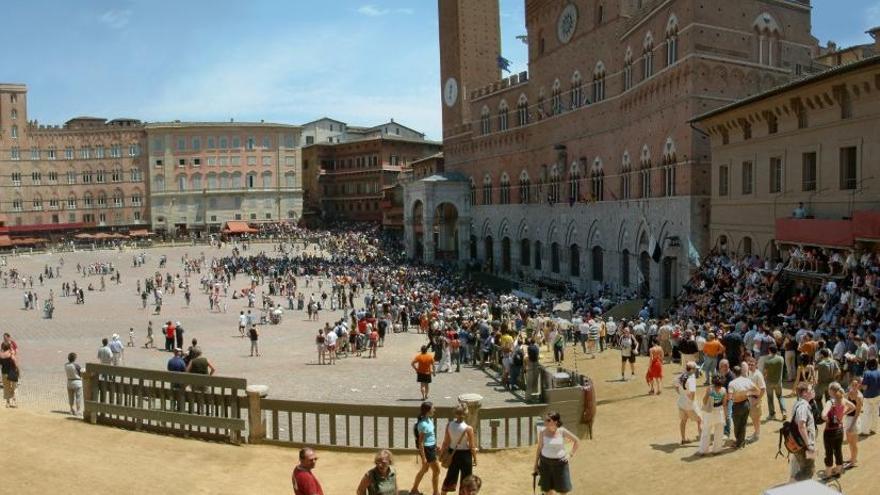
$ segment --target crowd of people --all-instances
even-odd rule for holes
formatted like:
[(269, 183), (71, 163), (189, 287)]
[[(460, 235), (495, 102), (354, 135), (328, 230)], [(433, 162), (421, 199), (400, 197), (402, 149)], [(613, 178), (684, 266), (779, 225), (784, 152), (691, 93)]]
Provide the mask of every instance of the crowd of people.
[[(562, 364), (567, 350), (576, 345), (589, 358), (612, 349), (621, 354), (620, 380), (635, 377), (637, 360), (645, 358), (644, 377), (649, 395), (663, 394), (664, 365), (679, 361), (682, 371), (675, 379), (681, 443), (699, 442), (698, 456), (714, 455), (729, 447), (737, 450), (760, 440), (762, 419), (792, 421), (815, 452), (816, 424), (824, 424), (825, 476), (837, 476), (847, 468), (858, 467), (858, 441), (877, 430), (880, 404), (880, 373), (877, 369), (877, 343), (880, 333), (880, 256), (831, 253), (821, 266), (833, 267), (814, 278), (796, 277), (816, 269), (802, 256), (793, 256), (787, 264), (751, 256), (732, 256), (717, 252), (708, 255), (661, 318), (650, 299), (633, 319), (617, 319), (604, 315), (617, 299), (610, 294), (563, 293), (545, 298), (497, 292), (477, 284), (449, 266), (427, 266), (406, 262), (401, 246), (371, 225), (342, 225), (322, 231), (266, 225), (259, 236), (274, 238), (271, 250), (261, 250), (247, 241), (233, 241), (230, 255), (182, 257), (177, 275), (160, 257), (160, 271), (136, 283), (144, 309), (152, 295), (157, 315), (161, 313), (163, 296), (182, 290), (189, 306), (192, 288), (200, 288), (212, 310), (225, 312), (230, 299), (247, 303), (235, 321), (240, 335), (250, 340), (252, 357), (260, 356), (258, 324), (279, 322), (283, 312), (300, 311), (316, 322), (322, 310), (342, 311), (340, 318), (315, 328), (316, 361), (329, 365), (354, 355), (375, 358), (396, 332), (424, 333), (424, 344), (411, 362), (423, 402), (429, 404), (431, 382), (439, 373), (456, 373), (464, 364), (497, 370), (499, 383), (529, 401), (539, 394), (541, 348)], [(548, 419), (536, 462), (547, 491), (570, 492), (570, 482), (553, 461), (568, 438), (560, 417)], [(169, 353), (168, 370), (212, 374), (215, 369), (195, 340), (185, 353), (182, 324), (169, 320), (161, 327)], [(126, 346), (116, 334), (103, 342), (97, 356), (102, 363), (121, 364)], [(440, 450), (470, 450), (472, 439), (458, 426), (444, 432)], [(434, 493), (438, 493), (439, 469), (430, 448), (419, 448), (423, 464), (412, 491), (430, 471)], [(377, 471), (364, 477), (364, 491), (373, 482), (389, 486), (390, 454), (377, 454)], [(792, 456), (792, 480), (813, 476), (810, 449)], [(76, 265), (80, 275), (119, 280), (118, 270), (111, 264)], [(72, 412), (79, 411), (76, 356), (72, 354), (66, 367)], [(3, 284), (33, 285), (35, 279), (7, 270)], [(5, 341), (0, 352), (5, 381), (15, 354)], [(435, 432), (418, 432), (422, 447), (436, 447)], [(570, 314), (563, 317), (553, 309), (560, 300), (571, 300)], [(789, 382), (796, 403), (787, 408), (782, 386)], [(451, 460), (451, 470), (463, 475), (467, 462)], [(135, 255), (133, 266), (144, 265), (146, 254)], [(153, 329), (150, 321), (146, 347), (153, 347)], [(697, 437), (687, 436), (689, 423), (696, 425)], [(850, 459), (842, 459), (842, 445), (846, 445)], [(446, 480), (442, 492), (455, 490)]]

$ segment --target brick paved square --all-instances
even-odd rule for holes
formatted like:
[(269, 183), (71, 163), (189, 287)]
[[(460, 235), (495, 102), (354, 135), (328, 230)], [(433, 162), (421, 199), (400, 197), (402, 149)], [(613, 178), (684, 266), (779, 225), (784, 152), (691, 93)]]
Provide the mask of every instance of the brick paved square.
[[(38, 310), (23, 310), (23, 289), (0, 286), (0, 330), (11, 333), (19, 345), (22, 374), (19, 391), (20, 406), (67, 411), (63, 366), (68, 352), (78, 352), (80, 363), (94, 362), (102, 338), (118, 332), (124, 343), (128, 341), (129, 328), (134, 328), (136, 347), (125, 350), (125, 365), (164, 370), (170, 355), (160, 350), (144, 349), (147, 322), (153, 320), (155, 344), (161, 349), (164, 343), (161, 324), (169, 320), (182, 322), (186, 347), (194, 336), (220, 375), (243, 377), (251, 384), (268, 384), (271, 398), (354, 403), (407, 404), (418, 405), (420, 397), (419, 390), (409, 363), (426, 338), (417, 334), (389, 334), (376, 359), (349, 357), (340, 359), (336, 365), (318, 365), (314, 337), (325, 322), (340, 319), (342, 311), (321, 311), (320, 321), (307, 321), (304, 311), (286, 311), (281, 325), (260, 325), (261, 358), (249, 358), (249, 340), (238, 337), (237, 314), (248, 305), (246, 299), (228, 299), (227, 313), (209, 312), (208, 296), (199, 289), (199, 274), (191, 277), (192, 303), (187, 307), (181, 290), (165, 295), (161, 316), (154, 316), (152, 304), (143, 309), (135, 284), (156, 272), (161, 254), (168, 257), (167, 267), (161, 272), (184, 275), (181, 259), (187, 252), (191, 258), (205, 254), (208, 260), (229, 254), (229, 249), (219, 250), (201, 246), (174, 247), (119, 251), (107, 250), (8, 256), (4, 272), (16, 267), (24, 276), (34, 275), (34, 290), (39, 296)], [(431, 399), (440, 404), (452, 404), (460, 393), (478, 393), (484, 396), (486, 405), (520, 401), (506, 392), (484, 372), (463, 366), (461, 372), (437, 375), (432, 386)], [(100, 291), (100, 276), (77, 275), (76, 265), (111, 261), (121, 274), (121, 283), (117, 285), (106, 276), (106, 291)], [(85, 291), (85, 305), (76, 305), (73, 297), (61, 297), (61, 283), (75, 281), (84, 288), (91, 282), (96, 291)], [(55, 312), (52, 320), (43, 319), (42, 303), (52, 289), (55, 295)], [(61, 278), (45, 279), (42, 287), (37, 278), (46, 266), (57, 267), (62, 256)], [(133, 268), (132, 257), (141, 252), (147, 253), (147, 261), (143, 267)], [(241, 274), (230, 287), (240, 289), (248, 285)], [(271, 250), (272, 244), (254, 244), (252, 251)], [(309, 294), (300, 278), (299, 288)]]

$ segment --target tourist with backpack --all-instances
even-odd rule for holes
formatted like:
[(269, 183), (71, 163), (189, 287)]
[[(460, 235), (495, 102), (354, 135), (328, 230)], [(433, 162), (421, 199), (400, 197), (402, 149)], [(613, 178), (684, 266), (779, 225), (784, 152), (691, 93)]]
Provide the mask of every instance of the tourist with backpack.
[(816, 426), (810, 402), (816, 395), (810, 382), (804, 381), (799, 383), (796, 389), (797, 400), (792, 410), (792, 435), (797, 434), (801, 447), (789, 455), (790, 463), (790, 481), (794, 482), (812, 479), (815, 468), (816, 444)]
[(440, 465), (438, 461), (435, 428), (433, 417), (435, 412), (433, 403), (429, 401), (424, 401), (420, 407), (420, 412), (414, 427), (414, 434), (416, 438), (416, 446), (418, 453), (418, 459), (421, 464), (421, 468), (416, 475), (410, 494), (419, 494), (419, 486), (423, 477), (429, 469), (432, 471), (432, 493), (436, 495), (440, 493), (439, 486), (439, 479)]

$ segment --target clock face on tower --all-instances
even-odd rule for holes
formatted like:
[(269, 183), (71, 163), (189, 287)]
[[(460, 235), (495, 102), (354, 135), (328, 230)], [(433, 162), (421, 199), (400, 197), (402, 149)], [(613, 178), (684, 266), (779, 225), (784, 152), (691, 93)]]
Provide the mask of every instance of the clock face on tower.
[(446, 80), (443, 91), (444, 101), (447, 107), (451, 107), (455, 105), (457, 101), (458, 95), (458, 84), (455, 78), (451, 77)]
[(557, 33), (559, 41), (564, 44), (569, 42), (573, 36), (577, 26), (578, 16), (577, 7), (573, 4), (568, 4), (563, 10), (558, 20), (557, 29)]

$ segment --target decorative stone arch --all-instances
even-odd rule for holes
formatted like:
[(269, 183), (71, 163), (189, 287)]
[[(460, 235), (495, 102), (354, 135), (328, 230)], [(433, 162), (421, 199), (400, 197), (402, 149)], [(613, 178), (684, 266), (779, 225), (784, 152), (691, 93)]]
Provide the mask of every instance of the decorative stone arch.
[(649, 168), (651, 164), (651, 153), (649, 148), (647, 144), (644, 144), (641, 150), (640, 157), (640, 164), (642, 168)]
[(491, 220), (487, 218), (485, 219), (481, 228), (481, 237), (485, 238), (486, 237), (494, 237), (494, 233)]
[(773, 15), (768, 12), (763, 12), (757, 16), (753, 23), (752, 27), (759, 33), (768, 34), (774, 34), (778, 35), (781, 34), (781, 29), (779, 24)]
[(553, 83), (552, 86), (552, 90), (554, 93), (560, 90), (561, 88), (561, 83), (559, 79), (557, 78), (556, 78)]
[(653, 36), (651, 31), (648, 31), (645, 36), (643, 40), (643, 50), (647, 51), (653, 49), (654, 43), (654, 41)]
[(672, 13), (669, 18), (666, 25), (665, 32), (667, 36), (677, 33), (679, 22), (676, 14)]
[(528, 105), (528, 98), (525, 93), (521, 93), (518, 98), (518, 105)]
[(498, 108), (499, 112), (509, 111), (509, 106), (505, 99), (501, 99), (499, 103), (499, 107)]
[(579, 238), (576, 221), (571, 220), (566, 227), (565, 242), (563, 243), (567, 246), (568, 245), (575, 244), (579, 244)]
[(672, 164), (677, 163), (676, 156), (676, 146), (674, 141), (671, 137), (667, 137), (664, 145), (663, 152), (663, 161), (664, 165), (668, 165)]
[(553, 242), (559, 242), (559, 234), (556, 220), (552, 220), (544, 234), (545, 245), (549, 245)]
[(484, 105), (481, 110), (481, 116), (484, 117), (488, 117), (491, 113), (490, 109), (489, 109), (488, 105)]
[(631, 159), (628, 150), (625, 150), (622, 156), (621, 161), (621, 171), (624, 173), (631, 171), (632, 165)]
[(503, 172), (500, 179), (500, 183), (502, 186), (510, 184), (510, 180), (509, 176), (507, 172)]
[(753, 236), (746, 234), (741, 237), (738, 241), (735, 253), (739, 255), (751, 255), (755, 254), (755, 242)]
[(595, 66), (593, 71), (594, 77), (601, 77), (605, 75), (606, 73), (606, 69), (604, 64), (602, 61), (598, 61)]
[(571, 84), (574, 85), (578, 84), (578, 83), (582, 82), (582, 78), (581, 74), (579, 70), (575, 70), (572, 75), (571, 80)]
[(632, 63), (633, 55), (633, 54), (632, 50), (630, 46), (627, 46), (625, 53), (624, 61), (626, 65), (627, 64)]

